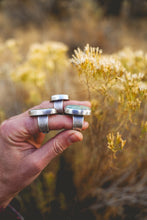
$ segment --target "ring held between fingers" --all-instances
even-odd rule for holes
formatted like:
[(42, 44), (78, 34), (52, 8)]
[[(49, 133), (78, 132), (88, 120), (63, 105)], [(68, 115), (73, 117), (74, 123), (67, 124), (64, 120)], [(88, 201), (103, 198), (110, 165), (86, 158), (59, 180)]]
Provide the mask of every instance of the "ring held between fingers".
[[(72, 116), (66, 115), (50, 115), (52, 116), (48, 116), (48, 124), (49, 130), (58, 130), (65, 129), (67, 130), (72, 129), (73, 125), (73, 121)], [(38, 121), (37, 117), (25, 117), (25, 127), (29, 134), (32, 135), (36, 134), (36, 133), (40, 132), (38, 125), (37, 119)], [(87, 129), (89, 124), (87, 123), (89, 122), (84, 121), (83, 124), (82, 130), (83, 130)]]

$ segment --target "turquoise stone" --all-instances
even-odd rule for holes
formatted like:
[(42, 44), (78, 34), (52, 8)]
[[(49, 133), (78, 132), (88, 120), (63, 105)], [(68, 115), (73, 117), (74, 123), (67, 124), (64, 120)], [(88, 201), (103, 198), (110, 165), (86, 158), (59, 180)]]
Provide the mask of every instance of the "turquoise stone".
[(67, 105), (66, 108), (73, 110), (90, 110), (90, 108), (86, 106), (80, 105)]

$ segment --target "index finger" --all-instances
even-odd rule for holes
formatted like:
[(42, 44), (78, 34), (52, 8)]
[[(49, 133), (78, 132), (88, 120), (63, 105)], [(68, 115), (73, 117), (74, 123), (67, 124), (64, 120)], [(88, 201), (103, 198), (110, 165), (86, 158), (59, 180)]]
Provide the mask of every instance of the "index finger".
[[(18, 124), (18, 127), (22, 129), (24, 128), (28, 134), (29, 135), (34, 135), (34, 134), (39, 132), (39, 129), (37, 121), (37, 117), (30, 117), (29, 112), (30, 110), (34, 109), (53, 108), (53, 103), (48, 101), (45, 101), (41, 103), (41, 104), (34, 107), (21, 114), (21, 120), (18, 120), (18, 123), (22, 125), (20, 127)], [(68, 129), (72, 129), (72, 119), (70, 116), (64, 115), (53, 115), (48, 117), (49, 129), (53, 130)], [(91, 107), (91, 103), (87, 101), (80, 101), (73, 100), (69, 101), (64, 101), (64, 107), (67, 105), (82, 105), (86, 106)], [(83, 125), (83, 129), (86, 129), (88, 126), (88, 124), (84, 122)]]
[[(71, 100), (67, 101), (63, 101), (63, 107), (64, 107), (68, 105), (83, 105), (89, 107), (91, 107), (91, 103), (88, 101), (80, 101), (74, 100)], [(49, 108), (53, 108), (54, 107), (54, 103), (49, 101), (45, 101), (40, 104), (30, 109), (26, 112), (28, 115), (28, 111), (34, 109), (38, 109)]]

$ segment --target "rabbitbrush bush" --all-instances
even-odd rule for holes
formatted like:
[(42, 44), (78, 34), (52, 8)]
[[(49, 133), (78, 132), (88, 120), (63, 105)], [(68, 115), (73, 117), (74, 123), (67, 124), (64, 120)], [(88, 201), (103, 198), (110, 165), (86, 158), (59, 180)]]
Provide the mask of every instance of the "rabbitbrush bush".
[[(114, 120), (116, 117), (115, 125), (112, 127), (110, 127), (110, 132), (107, 136), (108, 144), (108, 148), (112, 150), (114, 153), (118, 150), (122, 150), (126, 142), (121, 137), (118, 130), (122, 128), (120, 127), (126, 128), (129, 122), (136, 123), (133, 120), (133, 116), (140, 112), (141, 107), (144, 103), (147, 97), (147, 84), (146, 80), (147, 68), (147, 54), (145, 54), (141, 51), (133, 52), (130, 48), (126, 48), (118, 53), (110, 55), (102, 55), (102, 51), (98, 48), (94, 48), (87, 45), (83, 51), (78, 48), (75, 52), (71, 61), (76, 68), (78, 72), (82, 82), (86, 85), (88, 91), (89, 97), (93, 104), (93, 114), (98, 120), (101, 113), (100, 110), (104, 111), (105, 113), (105, 109), (111, 112), (114, 111), (113, 113)], [(139, 121), (139, 126), (141, 129), (141, 124)], [(116, 108), (111, 107), (115, 104)], [(110, 118), (111, 122), (113, 119)], [(116, 138), (115, 135), (113, 133), (116, 133)]]

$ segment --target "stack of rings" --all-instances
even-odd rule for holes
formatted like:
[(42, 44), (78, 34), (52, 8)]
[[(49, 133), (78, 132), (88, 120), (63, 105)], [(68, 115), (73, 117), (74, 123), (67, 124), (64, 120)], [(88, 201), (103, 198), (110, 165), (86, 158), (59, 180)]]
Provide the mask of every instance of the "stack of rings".
[(84, 115), (90, 115), (91, 113), (91, 112), (90, 108), (85, 106), (79, 105), (67, 105), (64, 109), (63, 102), (63, 101), (67, 101), (69, 100), (69, 96), (65, 94), (57, 94), (59, 95), (55, 95), (51, 96), (51, 102), (55, 103), (54, 104), (54, 108), (44, 109), (34, 109), (29, 111), (29, 115), (32, 117), (37, 117), (39, 131), (43, 133), (48, 133), (49, 131), (48, 121), (48, 117), (49, 115), (58, 114), (65, 114), (72, 115), (73, 117), (73, 129), (75, 130), (79, 130), (79, 132), (82, 128), (84, 120)]

